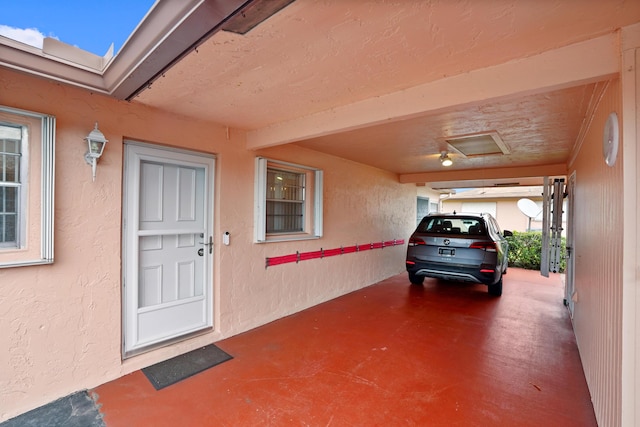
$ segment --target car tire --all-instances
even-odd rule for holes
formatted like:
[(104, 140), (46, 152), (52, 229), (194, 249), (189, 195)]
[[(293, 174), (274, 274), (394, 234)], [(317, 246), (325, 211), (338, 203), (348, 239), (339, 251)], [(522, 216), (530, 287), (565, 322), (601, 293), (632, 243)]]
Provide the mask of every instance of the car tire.
[(422, 285), (424, 281), (424, 276), (417, 275), (413, 273), (409, 272), (408, 274), (410, 282), (415, 285)]
[(492, 285), (488, 285), (488, 293), (493, 296), (501, 296), (502, 294), (503, 282), (502, 275), (499, 280), (499, 281)]

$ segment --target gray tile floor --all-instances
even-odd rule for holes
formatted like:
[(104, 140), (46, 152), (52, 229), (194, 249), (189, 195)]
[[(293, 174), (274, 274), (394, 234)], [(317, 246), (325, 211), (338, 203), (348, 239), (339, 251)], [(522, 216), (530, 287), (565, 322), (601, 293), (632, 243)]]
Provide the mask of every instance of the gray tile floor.
[(97, 406), (94, 401), (89, 395), (87, 391), (81, 391), (65, 397), (4, 422), (0, 424), (1, 427), (105, 427), (105, 424)]

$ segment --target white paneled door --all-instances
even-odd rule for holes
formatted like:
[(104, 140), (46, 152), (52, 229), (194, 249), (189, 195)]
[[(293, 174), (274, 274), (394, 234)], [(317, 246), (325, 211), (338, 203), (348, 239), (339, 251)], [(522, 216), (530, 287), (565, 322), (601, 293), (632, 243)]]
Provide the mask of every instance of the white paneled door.
[(213, 244), (212, 228), (214, 159), (211, 155), (158, 148), (150, 145), (127, 142), (125, 150), (123, 241), (123, 326), (123, 353), (125, 357), (159, 346), (213, 326), (212, 276)]

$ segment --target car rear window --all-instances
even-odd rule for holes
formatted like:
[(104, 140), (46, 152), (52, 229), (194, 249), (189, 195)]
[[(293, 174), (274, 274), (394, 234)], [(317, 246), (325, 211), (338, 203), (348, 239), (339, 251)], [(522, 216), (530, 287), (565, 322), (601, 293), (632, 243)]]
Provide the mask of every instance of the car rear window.
[(416, 231), (420, 233), (456, 234), (481, 235), (486, 235), (486, 228), (483, 221), (477, 218), (455, 217), (425, 217), (419, 225)]

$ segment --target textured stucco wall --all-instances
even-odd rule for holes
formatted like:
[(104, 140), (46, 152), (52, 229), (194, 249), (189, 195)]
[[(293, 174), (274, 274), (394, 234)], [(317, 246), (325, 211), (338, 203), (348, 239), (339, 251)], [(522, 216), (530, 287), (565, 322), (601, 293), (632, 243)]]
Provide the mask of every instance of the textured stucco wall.
[[(244, 150), (244, 133), (221, 126), (168, 115), (148, 108), (0, 69), (0, 104), (54, 115), (57, 119), (55, 210), (55, 261), (54, 265), (0, 269), (0, 421), (81, 389), (90, 388), (140, 368), (265, 323), (404, 271), (404, 246), (400, 246), (273, 267), (265, 270), (265, 257), (386, 240), (407, 238), (415, 222), (415, 186), (399, 184), (395, 175), (291, 145), (262, 151), (260, 155), (324, 169), (324, 238), (312, 241), (262, 244), (252, 244), (254, 158), (258, 153)], [(215, 233), (231, 232), (230, 246), (217, 245), (214, 255), (214, 332), (122, 361), (121, 354), (121, 218), (123, 139), (145, 141), (216, 153)], [(84, 139), (96, 121), (109, 142), (98, 166), (96, 182), (91, 182), (91, 170), (84, 160)]]
[[(460, 212), (464, 211), (462, 207), (464, 202), (483, 202), (496, 204), (496, 218), (502, 230), (506, 230), (524, 232), (528, 230), (528, 218), (519, 209), (517, 205), (519, 198), (503, 198), (501, 199), (495, 198), (481, 199), (462, 199), (448, 200), (443, 202), (444, 210), (448, 212), (456, 211)], [(532, 229), (535, 230), (541, 227), (541, 222), (532, 221)]]
[(500, 226), (503, 230), (518, 231), (522, 232), (527, 231), (528, 225), (528, 217), (519, 210), (517, 204), (518, 199), (512, 199), (508, 200), (502, 200), (497, 202), (497, 216), (499, 217), (498, 221)]

